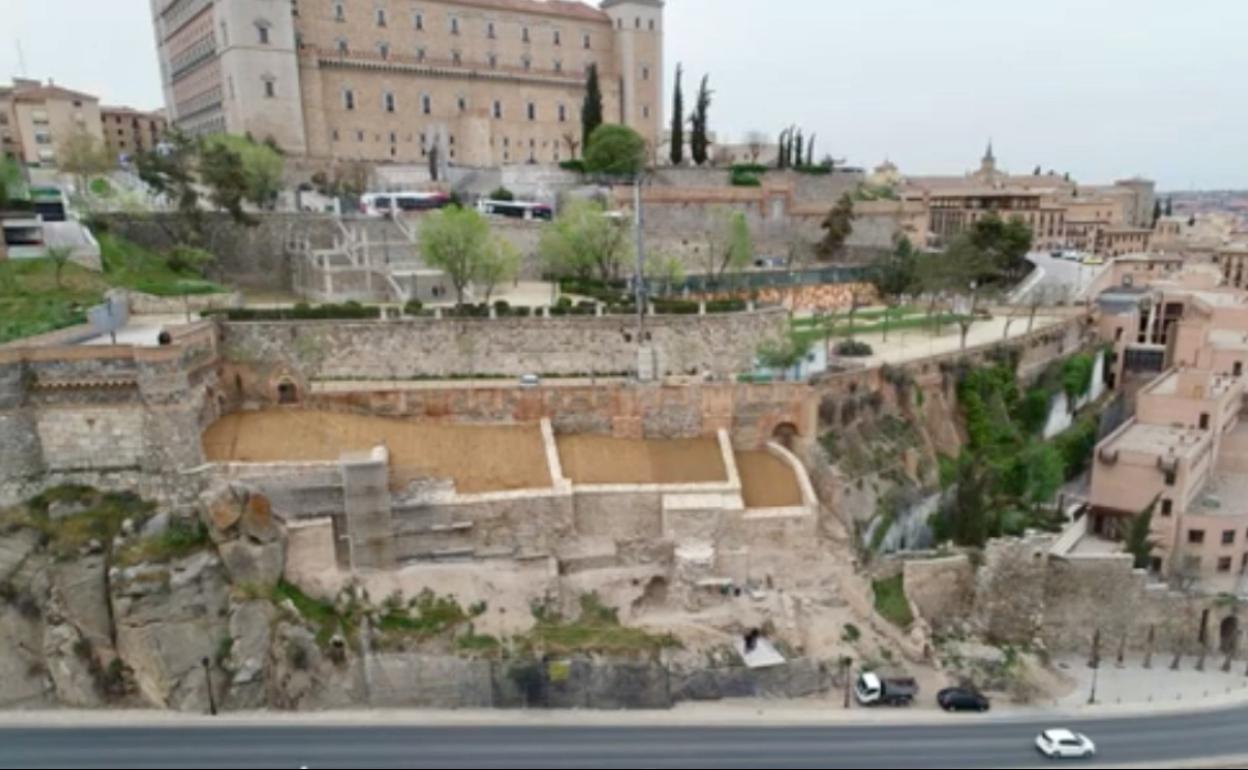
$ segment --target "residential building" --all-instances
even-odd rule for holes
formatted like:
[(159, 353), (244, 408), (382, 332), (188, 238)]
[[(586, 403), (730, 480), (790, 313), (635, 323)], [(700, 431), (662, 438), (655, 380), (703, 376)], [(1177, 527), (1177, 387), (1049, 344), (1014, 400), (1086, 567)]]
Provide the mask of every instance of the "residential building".
[(1208, 581), (1220, 589), (1233, 588), (1248, 566), (1248, 425), (1240, 425), (1245, 393), (1244, 369), (1248, 361), (1248, 293), (1224, 285), (1219, 267), (1206, 264), (1187, 264), (1176, 258), (1119, 260), (1112, 268), (1118, 283), (1099, 296), (1101, 332), (1113, 343), (1111, 380), (1134, 396), (1135, 417), (1099, 443), (1094, 460), (1088, 530), (1095, 536), (1123, 539), (1133, 518), (1153, 506), (1151, 570), (1167, 577)]
[(195, 135), (227, 131), (270, 139), (292, 155), (377, 162), (424, 163), (435, 150), (442, 160), (465, 166), (556, 162), (574, 157), (581, 149), (580, 113), (589, 68), (598, 68), (606, 121), (632, 125), (654, 148), (663, 132), (663, 0), (603, 0), (599, 7), (568, 0), (151, 0), (170, 124)]
[(14, 78), (11, 88), (0, 87), (0, 153), (26, 164), (51, 167), (56, 165), (58, 149), (63, 142), (77, 132), (85, 132), (97, 140), (103, 141), (99, 104), (97, 97), (55, 85), (51, 80), (46, 85), (39, 81)]
[(151, 150), (159, 143), (166, 130), (166, 122), (163, 111), (145, 112), (125, 107), (111, 107), (105, 106), (100, 108), (104, 141), (112, 157), (117, 158), (127, 157), (146, 150)]

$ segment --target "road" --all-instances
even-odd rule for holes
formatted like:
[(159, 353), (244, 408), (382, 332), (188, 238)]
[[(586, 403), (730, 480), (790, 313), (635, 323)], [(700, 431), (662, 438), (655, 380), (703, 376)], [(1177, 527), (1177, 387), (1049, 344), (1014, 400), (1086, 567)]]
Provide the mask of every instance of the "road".
[[(1090, 266), (1076, 261), (1053, 258), (1049, 252), (1032, 252), (1026, 258), (1043, 271), (1043, 277), (1028, 294), (1038, 290), (1045, 292), (1043, 297), (1047, 305), (1059, 300), (1074, 300), (1080, 291), (1089, 285), (1099, 272), (1106, 269), (1106, 265)], [(1020, 302), (1025, 302), (1025, 298), (1019, 298)]]
[[(1030, 743), (1040, 729), (1054, 725), (970, 715), (947, 726), (795, 727), (722, 728), (702, 727), (397, 727), (339, 726), (0, 728), (0, 767), (259, 768), (269, 767), (552, 768), (817, 768), (1010, 768), (1043, 765)], [(1077, 722), (1066, 726), (1087, 732), (1099, 745), (1099, 759), (1080, 768), (1151, 762), (1164, 766), (1184, 760), (1248, 754), (1247, 707), (1218, 712)]]

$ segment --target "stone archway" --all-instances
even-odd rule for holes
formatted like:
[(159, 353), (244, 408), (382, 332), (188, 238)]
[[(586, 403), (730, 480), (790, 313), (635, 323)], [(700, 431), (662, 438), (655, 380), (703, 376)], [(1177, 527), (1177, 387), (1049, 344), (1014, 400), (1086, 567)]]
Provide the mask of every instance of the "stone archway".
[(772, 440), (790, 450), (794, 449), (797, 441), (800, 436), (800, 432), (795, 424), (791, 422), (782, 422), (775, 427), (772, 432)]
[(1233, 654), (1238, 643), (1239, 627), (1238, 617), (1233, 616), (1229, 616), (1221, 622), (1219, 632), (1219, 649), (1224, 654)]
[(282, 379), (277, 386), (277, 400), (280, 405), (294, 405), (299, 403), (299, 392), (298, 387), (291, 379)]

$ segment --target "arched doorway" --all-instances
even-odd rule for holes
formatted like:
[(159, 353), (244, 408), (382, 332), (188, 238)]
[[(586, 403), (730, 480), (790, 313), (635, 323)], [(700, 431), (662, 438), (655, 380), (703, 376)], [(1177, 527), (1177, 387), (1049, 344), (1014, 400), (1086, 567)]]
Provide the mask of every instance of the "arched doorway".
[(297, 404), (299, 400), (298, 388), (292, 380), (287, 379), (280, 382), (277, 387), (278, 403), (282, 405), (290, 405)]
[(785, 422), (776, 426), (772, 434), (772, 440), (790, 450), (794, 449), (797, 440), (800, 435), (796, 425), (790, 422)]
[(1220, 625), (1219, 648), (1223, 654), (1233, 654), (1238, 646), (1239, 626), (1238, 620), (1236, 616), (1231, 616), (1224, 619)]

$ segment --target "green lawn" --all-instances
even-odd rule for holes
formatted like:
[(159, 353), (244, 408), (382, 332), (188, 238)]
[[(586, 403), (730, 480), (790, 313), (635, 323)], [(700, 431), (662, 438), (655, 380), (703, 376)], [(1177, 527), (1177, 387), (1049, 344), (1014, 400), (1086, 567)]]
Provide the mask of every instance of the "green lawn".
[(49, 259), (0, 261), (0, 343), (47, 332), (84, 322), (86, 308), (102, 301), (105, 291), (112, 287), (122, 287), (164, 296), (175, 296), (216, 292), (223, 289), (194, 274), (172, 270), (162, 256), (110, 234), (98, 235), (104, 271), (100, 274), (73, 264), (65, 264), (59, 286), (56, 280), (54, 264)]
[(874, 582), (873, 586), (875, 606), (876, 611), (887, 620), (902, 629), (907, 629), (914, 621), (904, 587), (904, 576), (900, 574), (893, 578)]

